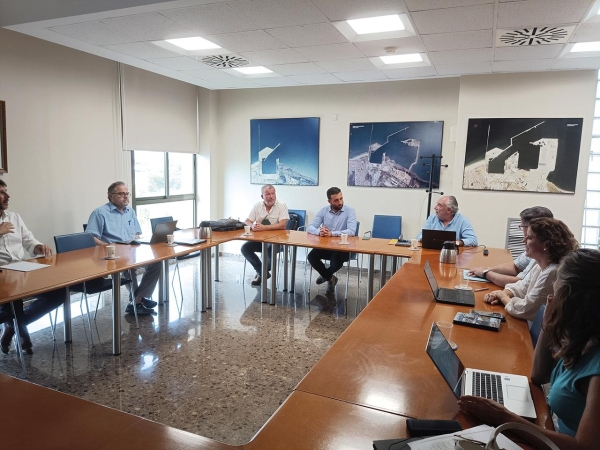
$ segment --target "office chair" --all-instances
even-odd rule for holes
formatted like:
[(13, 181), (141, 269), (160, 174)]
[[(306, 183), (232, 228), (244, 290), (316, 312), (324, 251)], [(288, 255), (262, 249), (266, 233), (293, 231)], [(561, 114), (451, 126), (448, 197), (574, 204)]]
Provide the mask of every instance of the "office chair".
[[(375, 215), (373, 220), (372, 235), (373, 238), (391, 239), (398, 239), (402, 233), (402, 216), (382, 215)], [(380, 256), (380, 267), (384, 267), (382, 263), (385, 256)], [(381, 290), (382, 278), (383, 273), (380, 273), (380, 288)]]
[[(153, 218), (150, 219), (151, 229), (153, 233), (156, 226), (161, 223), (169, 222), (173, 221), (173, 216), (163, 216), (165, 217)], [(179, 281), (180, 287), (180, 292), (183, 303), (183, 294), (181, 280), (179, 267), (178, 262), (178, 258), (174, 258), (175, 262), (175, 269), (177, 273)], [(175, 292), (174, 281), (175, 281), (173, 276), (171, 285), (174, 293)]]
[(535, 317), (533, 321), (530, 321), (530, 334), (532, 341), (533, 347), (535, 348), (537, 344), (542, 327), (544, 314), (545, 310), (545, 305), (542, 305)]

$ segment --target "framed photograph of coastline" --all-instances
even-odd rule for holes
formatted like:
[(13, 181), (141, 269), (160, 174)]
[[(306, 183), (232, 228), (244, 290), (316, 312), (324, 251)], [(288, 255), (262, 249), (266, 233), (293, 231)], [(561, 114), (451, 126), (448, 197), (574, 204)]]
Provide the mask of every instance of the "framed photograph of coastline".
[(574, 194), (575, 190), (583, 122), (583, 118), (478, 118), (469, 120), (468, 126), (463, 179), (463, 189)]
[(259, 184), (313, 186), (318, 185), (319, 163), (319, 135), (320, 119), (316, 117), (302, 118), (256, 119), (250, 120), (251, 136), (251, 184)]
[[(423, 189), (428, 187), (430, 166), (426, 166), (421, 158), (433, 155), (440, 157), (442, 151), (443, 121), (420, 121), (413, 122), (350, 123), (348, 174), (347, 182), (348, 186), (361, 186)], [(439, 188), (440, 165), (434, 169), (433, 178), (433, 188)]]
[(7, 150), (6, 127), (6, 114), (5, 101), (0, 101), (0, 173), (8, 173), (7, 154)]

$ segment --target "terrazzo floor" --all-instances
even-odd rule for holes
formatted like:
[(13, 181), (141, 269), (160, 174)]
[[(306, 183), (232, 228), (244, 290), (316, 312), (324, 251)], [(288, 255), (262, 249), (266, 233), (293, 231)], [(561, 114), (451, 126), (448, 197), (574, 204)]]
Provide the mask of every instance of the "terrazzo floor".
[[(91, 334), (84, 316), (80, 312), (79, 295), (72, 295), (73, 342), (67, 345), (63, 343), (62, 307), (59, 311), (55, 343), (52, 338), (47, 316), (29, 327), (34, 346), (34, 354), (26, 357), (28, 381), (184, 430), (231, 444), (241, 444), (249, 441), (345, 329), (364, 305), (365, 289), (361, 283), (361, 299), (357, 301), (357, 270), (350, 274), (349, 299), (344, 302), (345, 268), (339, 272), (340, 279), (335, 296), (325, 296), (325, 285), (317, 286), (313, 280), (309, 290), (303, 275), (304, 265), (299, 262), (295, 293), (278, 292), (276, 305), (260, 303), (260, 289), (249, 285), (254, 274), (250, 270), (242, 284), (243, 259), (235, 254), (220, 258), (220, 281), (214, 283), (214, 308), (205, 314), (199, 311), (197, 258), (179, 262), (183, 293), (183, 304), (173, 264), (170, 275), (176, 279), (169, 303), (156, 307), (156, 316), (141, 316), (139, 330), (132, 315), (125, 315), (122, 324), (122, 355), (112, 356), (111, 293), (102, 294), (96, 320), (92, 320)], [(20, 365), (13, 347), (8, 355), (0, 355), (0, 372), (15, 376), (20, 372)], [(91, 297), (90, 302), (93, 315), (97, 297)], [(127, 291), (123, 288), (122, 299), (127, 298)]]

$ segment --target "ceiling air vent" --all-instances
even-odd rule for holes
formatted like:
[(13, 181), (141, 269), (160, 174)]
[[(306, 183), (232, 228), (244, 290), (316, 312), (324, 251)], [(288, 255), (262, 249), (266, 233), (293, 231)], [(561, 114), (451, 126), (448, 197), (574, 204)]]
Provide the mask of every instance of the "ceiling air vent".
[(497, 30), (496, 35), (496, 47), (509, 47), (530, 46), (554, 44), (566, 44), (575, 27), (573, 26), (541, 26), (539, 27), (531, 27), (514, 30)]
[(229, 55), (225, 54), (226, 55), (216, 55), (208, 56), (201, 59), (203, 63), (215, 68), (233, 68), (245, 66), (249, 64), (249, 60), (247, 60), (238, 56)]

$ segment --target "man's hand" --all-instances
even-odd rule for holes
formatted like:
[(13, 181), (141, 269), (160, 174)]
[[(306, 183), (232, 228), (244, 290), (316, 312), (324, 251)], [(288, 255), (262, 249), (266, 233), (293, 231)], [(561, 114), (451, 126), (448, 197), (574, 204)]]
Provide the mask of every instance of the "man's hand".
[(323, 237), (330, 237), (332, 236), (331, 232), (326, 226), (322, 226), (319, 231), (319, 235)]
[(477, 267), (469, 270), (468, 275), (470, 276), (474, 276), (478, 277), (483, 278), (483, 271), (487, 269), (484, 268), (482, 267)]
[(14, 225), (10, 222), (4, 222), (0, 224), (0, 236), (6, 235), (6, 234), (10, 233), (14, 233)]
[(34, 254), (37, 255), (43, 255), (47, 257), (51, 256), (52, 252), (51, 248), (43, 244), (38, 244), (34, 249)]
[(258, 223), (254, 223), (252, 226), (252, 230), (255, 231), (264, 231), (267, 229), (265, 225)]

